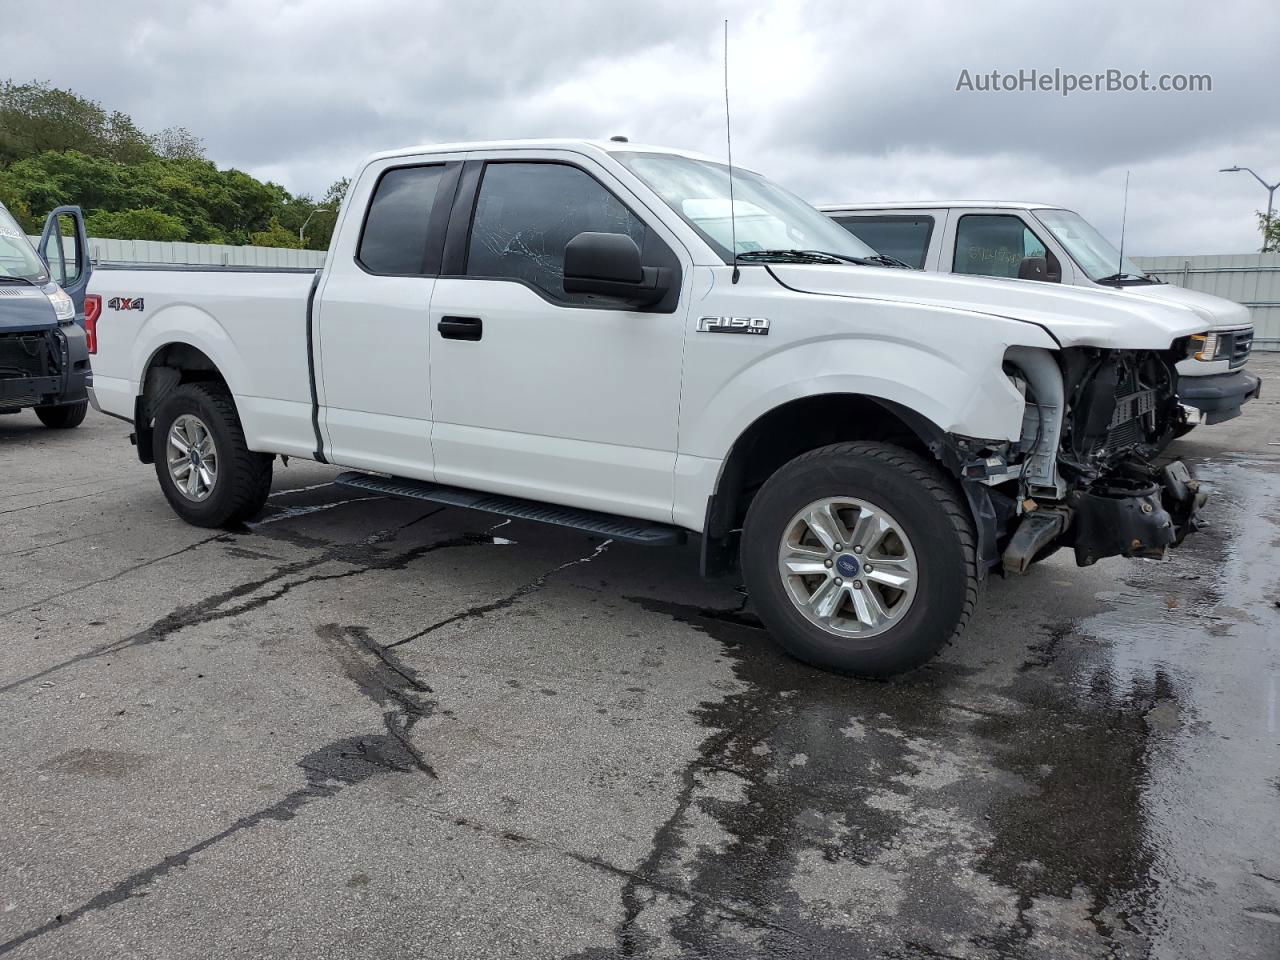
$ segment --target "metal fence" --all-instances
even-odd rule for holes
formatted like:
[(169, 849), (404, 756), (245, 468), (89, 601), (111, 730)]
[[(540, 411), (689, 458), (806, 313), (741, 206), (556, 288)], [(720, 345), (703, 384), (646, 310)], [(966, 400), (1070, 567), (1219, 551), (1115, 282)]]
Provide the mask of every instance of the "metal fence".
[[(323, 251), (299, 250), (269, 247), (89, 238), (90, 256), (94, 262), (110, 262), (239, 266), (320, 268), (327, 254)], [(69, 253), (71, 238), (63, 238)], [(39, 237), (31, 237), (33, 245), (38, 243)]]
[(1237, 301), (1250, 309), (1255, 325), (1254, 349), (1280, 351), (1280, 253), (1261, 254), (1179, 257), (1133, 257), (1133, 261), (1141, 269), (1169, 283)]

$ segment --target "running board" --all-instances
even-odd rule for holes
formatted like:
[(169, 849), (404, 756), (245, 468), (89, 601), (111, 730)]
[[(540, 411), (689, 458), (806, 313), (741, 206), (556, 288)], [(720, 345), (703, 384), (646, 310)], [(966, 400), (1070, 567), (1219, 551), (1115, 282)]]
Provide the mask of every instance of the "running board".
[(687, 538), (685, 532), (676, 527), (608, 514), (448, 486), (412, 479), (387, 477), (359, 472), (344, 472), (334, 482), (341, 487), (409, 499), (427, 501), (492, 513), (513, 518), (568, 527), (607, 538), (645, 545), (664, 546), (683, 544)]

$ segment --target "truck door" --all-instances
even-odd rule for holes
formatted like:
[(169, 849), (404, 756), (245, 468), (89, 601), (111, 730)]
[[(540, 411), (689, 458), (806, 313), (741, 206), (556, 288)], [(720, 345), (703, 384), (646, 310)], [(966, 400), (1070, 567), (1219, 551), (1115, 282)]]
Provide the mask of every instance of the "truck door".
[(61, 206), (52, 211), (46, 219), (37, 250), (49, 269), (51, 277), (74, 301), (78, 318), (83, 318), (85, 293), (92, 273), (90, 255), (82, 210), (77, 206)]
[(668, 266), (677, 284), (688, 274), (689, 254), (655, 215), (598, 163), (578, 154), (561, 151), (515, 151), (489, 155), (471, 153), (451, 219), (442, 270), (431, 303), (432, 443), (439, 482), (665, 522), (671, 521), (687, 288), (683, 283), (668, 301), (645, 310), (563, 290), (564, 246), (582, 231), (625, 234), (637, 242), (646, 265)]
[(370, 164), (352, 187), (315, 300), (313, 327), (319, 418), (326, 458), (335, 463), (424, 480), (432, 480), (430, 361), (435, 332), (429, 324), (429, 305), (439, 269), (444, 232), (463, 154), (416, 159), (400, 157)]

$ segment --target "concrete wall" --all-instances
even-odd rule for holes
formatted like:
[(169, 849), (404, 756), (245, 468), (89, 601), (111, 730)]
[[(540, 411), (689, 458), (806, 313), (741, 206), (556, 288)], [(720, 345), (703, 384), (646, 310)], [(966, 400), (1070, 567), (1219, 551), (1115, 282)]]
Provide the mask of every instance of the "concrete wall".
[(1255, 323), (1255, 350), (1280, 350), (1280, 253), (1255, 254), (1179, 257), (1133, 257), (1133, 261), (1141, 269), (1170, 283), (1237, 301), (1249, 308)]

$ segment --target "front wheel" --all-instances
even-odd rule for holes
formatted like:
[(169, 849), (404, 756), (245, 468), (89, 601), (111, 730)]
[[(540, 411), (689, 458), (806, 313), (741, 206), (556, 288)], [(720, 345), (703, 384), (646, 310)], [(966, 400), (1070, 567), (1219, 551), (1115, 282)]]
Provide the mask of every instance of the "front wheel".
[(273, 457), (248, 450), (232, 397), (221, 386), (203, 383), (188, 383), (175, 388), (164, 400), (155, 416), (153, 439), (156, 472), (164, 494), (177, 514), (189, 523), (204, 527), (223, 527), (252, 518), (262, 509), (270, 490)]
[(36, 415), (45, 426), (52, 429), (71, 429), (80, 425), (86, 417), (89, 401), (85, 400), (74, 403), (54, 406), (43, 406), (35, 408)]
[(978, 583), (974, 528), (958, 490), (934, 465), (904, 448), (877, 442), (848, 442), (821, 448), (799, 456), (773, 474), (751, 503), (742, 535), (742, 565), (746, 583), (759, 615), (775, 640), (795, 657), (821, 667), (860, 676), (885, 677), (920, 666), (961, 633), (977, 603)]

